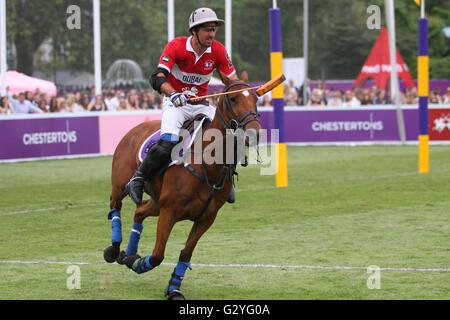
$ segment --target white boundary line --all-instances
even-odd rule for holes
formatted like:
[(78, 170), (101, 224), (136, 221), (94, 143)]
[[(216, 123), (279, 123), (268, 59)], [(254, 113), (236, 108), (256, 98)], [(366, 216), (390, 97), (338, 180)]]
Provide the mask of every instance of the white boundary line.
[[(193, 263), (192, 266), (195, 267), (220, 268), (235, 268), (258, 269), (305, 269), (328, 270), (367, 270), (368, 267), (344, 266), (325, 266), (303, 265), (283, 265), (261, 264), (217, 264)], [(0, 264), (10, 264), (33, 265), (75, 265), (84, 266), (105, 265), (109, 265), (105, 262), (97, 262), (93, 263), (87, 262), (52, 261), (38, 260), (0, 260)], [(395, 267), (380, 267), (379, 270), (384, 271), (410, 272), (433, 273), (446, 273), (450, 272), (450, 268), (417, 268)], [(161, 266), (176, 266), (176, 263), (162, 263)]]
[(26, 210), (8, 211), (0, 211), (0, 217), (4, 216), (8, 216), (24, 214), (41, 213), (43, 213), (51, 211), (59, 211), (71, 209), (100, 206), (104, 205), (106, 209), (105, 208), (106, 211), (110, 203), (107, 201), (103, 202), (97, 201), (98, 202), (94, 202), (82, 204), (72, 204), (62, 205), (58, 207), (52, 207), (33, 209)]

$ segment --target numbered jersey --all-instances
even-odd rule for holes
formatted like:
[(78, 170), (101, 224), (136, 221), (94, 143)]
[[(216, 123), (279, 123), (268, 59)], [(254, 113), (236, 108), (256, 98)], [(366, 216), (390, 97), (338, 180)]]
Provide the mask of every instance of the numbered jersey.
[(225, 75), (230, 77), (235, 73), (235, 69), (228, 55), (224, 46), (219, 42), (214, 39), (211, 46), (200, 56), (197, 55), (191, 45), (191, 37), (178, 37), (167, 44), (159, 60), (159, 67), (163, 68), (169, 71), (168, 81), (174, 88), (178, 92), (182, 92), (188, 95), (202, 96), (208, 94), (208, 85), (215, 70), (217, 69)]

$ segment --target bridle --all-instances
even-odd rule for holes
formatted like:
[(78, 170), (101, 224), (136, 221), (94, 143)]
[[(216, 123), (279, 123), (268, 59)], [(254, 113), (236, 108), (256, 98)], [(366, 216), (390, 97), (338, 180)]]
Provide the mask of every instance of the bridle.
[[(224, 107), (224, 113), (218, 107), (216, 111), (218, 115), (221, 122), (225, 129), (230, 129), (234, 130), (241, 129), (245, 130), (246, 126), (251, 122), (256, 121), (259, 123), (259, 114), (252, 111), (248, 111), (244, 113), (239, 116), (234, 112), (233, 107), (233, 103), (232, 98), (228, 95), (224, 95), (223, 101)], [(239, 86), (245, 86), (251, 89), (250, 85), (241, 81), (237, 81), (230, 84), (225, 87), (224, 92), (227, 92), (234, 87)], [(225, 114), (230, 120), (228, 123), (225, 119)], [(251, 92), (249, 89), (249, 93)]]
[[(206, 202), (200, 212), (200, 217), (206, 211), (216, 194), (222, 190), (227, 179), (231, 180), (234, 185), (234, 175), (237, 176), (236, 167), (236, 163), (228, 164), (224, 164), (221, 170), (220, 177), (215, 183), (211, 181), (205, 168), (202, 162), (202, 172), (200, 173), (196, 172), (195, 168), (190, 164), (185, 164), (184, 167), (191, 173), (211, 188), (210, 194)], [(216, 116), (217, 114), (224, 128), (233, 130), (235, 132), (239, 129), (245, 130), (246, 126), (251, 122), (256, 121), (259, 123), (259, 114), (252, 111), (248, 111), (239, 116), (234, 112), (232, 99), (228, 94), (223, 97), (224, 108), (223, 113), (220, 107), (216, 107)], [(240, 81), (236, 81), (226, 86), (223, 92), (227, 92), (234, 87), (239, 86), (245, 86), (249, 88), (249, 94), (251, 87), (247, 83)], [(245, 157), (245, 164), (241, 164), (245, 166), (248, 164), (246, 155)], [(225, 114), (230, 121), (228, 123), (225, 119)], [(233, 139), (237, 139), (236, 135)]]

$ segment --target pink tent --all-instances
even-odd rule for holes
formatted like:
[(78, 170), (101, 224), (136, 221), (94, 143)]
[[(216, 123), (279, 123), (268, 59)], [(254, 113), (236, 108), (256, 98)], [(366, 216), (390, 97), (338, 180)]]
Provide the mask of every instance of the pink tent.
[(55, 96), (57, 94), (57, 90), (56, 85), (52, 82), (36, 78), (31, 77), (27, 75), (14, 71), (7, 71), (6, 78), (6, 83), (9, 88), (9, 94), (17, 94), (21, 92), (29, 91), (34, 92), (46, 93), (51, 96)]

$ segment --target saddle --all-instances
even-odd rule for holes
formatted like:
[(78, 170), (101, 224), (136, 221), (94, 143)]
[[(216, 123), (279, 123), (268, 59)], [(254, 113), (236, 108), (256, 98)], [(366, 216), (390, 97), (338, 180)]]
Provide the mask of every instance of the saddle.
[[(211, 122), (207, 116), (203, 114), (200, 114), (190, 120), (187, 120), (183, 125), (181, 129), (187, 130), (190, 134), (186, 137), (180, 136), (179, 143), (183, 143), (182, 152), (186, 152), (194, 142), (201, 128)], [(138, 158), (141, 163), (145, 157), (150, 150), (157, 142), (160, 138), (161, 134), (159, 129), (151, 135), (144, 141), (139, 150), (138, 154)], [(181, 157), (184, 154), (180, 154)]]

